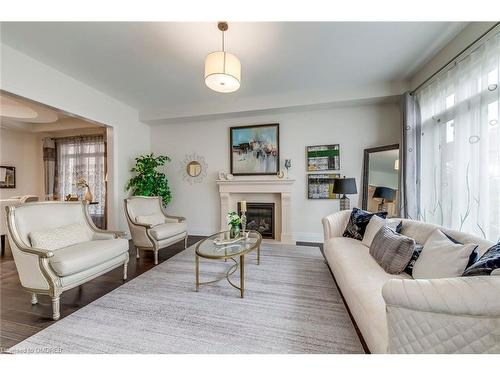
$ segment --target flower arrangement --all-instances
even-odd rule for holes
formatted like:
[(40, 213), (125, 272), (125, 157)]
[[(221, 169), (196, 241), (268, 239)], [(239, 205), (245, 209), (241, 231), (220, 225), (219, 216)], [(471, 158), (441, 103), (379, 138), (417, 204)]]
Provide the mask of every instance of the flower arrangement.
[(231, 212), (227, 214), (227, 222), (229, 226), (234, 227), (238, 226), (241, 224), (241, 220), (239, 216), (236, 212)]
[(231, 212), (227, 214), (227, 222), (229, 227), (230, 225), (230, 238), (234, 238), (238, 237), (240, 233), (240, 229), (241, 219), (239, 215), (235, 212)]
[(85, 179), (81, 178), (77, 181), (77, 184), (76, 182), (77, 187), (82, 189), (85, 188), (89, 188), (88, 182)]
[(89, 203), (93, 201), (93, 196), (90, 190), (90, 188), (88, 183), (85, 179), (81, 178), (77, 180), (76, 186), (80, 189), (85, 189), (85, 194), (83, 198), (83, 200), (88, 201)]

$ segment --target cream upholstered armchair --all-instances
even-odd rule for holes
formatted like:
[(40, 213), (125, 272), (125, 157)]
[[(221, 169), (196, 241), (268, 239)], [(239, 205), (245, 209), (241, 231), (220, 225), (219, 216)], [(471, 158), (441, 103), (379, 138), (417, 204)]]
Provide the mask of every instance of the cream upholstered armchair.
[(158, 265), (158, 253), (160, 249), (180, 241), (184, 239), (184, 247), (187, 248), (187, 225), (184, 217), (168, 215), (165, 211), (160, 197), (133, 196), (124, 200), (125, 204), (125, 211), (133, 242), (137, 250), (137, 258), (139, 258), (139, 250), (148, 250), (154, 252), (154, 263)]
[(53, 313), (52, 318), (56, 321), (60, 316), (60, 296), (62, 292), (80, 285), (120, 266), (124, 266), (123, 279), (127, 279), (127, 271), (129, 242), (123, 238), (125, 233), (98, 229), (93, 223), (88, 212), (88, 205), (84, 202), (64, 202), (48, 201), (46, 202), (28, 203), (16, 207), (10, 206), (6, 208), (8, 237), (21, 283), (24, 289), (32, 293), (32, 304), (38, 303), (37, 294), (45, 294), (51, 296)]

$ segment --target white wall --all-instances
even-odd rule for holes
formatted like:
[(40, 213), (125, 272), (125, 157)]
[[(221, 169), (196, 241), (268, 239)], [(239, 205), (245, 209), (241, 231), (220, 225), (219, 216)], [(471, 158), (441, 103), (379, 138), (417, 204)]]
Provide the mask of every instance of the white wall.
[[(307, 200), (305, 147), (311, 145), (339, 143), (341, 147), (341, 174), (356, 178), (360, 194), (363, 157), (363, 149), (371, 147), (399, 143), (400, 133), (399, 129), (400, 113), (398, 104), (381, 104), (365, 106), (355, 106), (322, 110), (256, 116), (244, 118), (238, 117), (201, 122), (187, 122), (176, 124), (152, 126), (151, 131), (151, 144), (153, 152), (169, 155), (173, 160), (167, 168), (167, 174), (173, 194), (173, 199), (167, 210), (174, 214), (180, 214), (188, 218), (189, 234), (209, 234), (218, 230), (219, 216), (219, 199), (216, 182), (218, 171), (229, 171), (229, 126), (274, 123), (280, 123), (280, 158), (282, 165), (285, 158), (291, 158), (293, 165), (290, 177), (296, 179), (292, 196), (293, 228), (296, 240), (313, 241), (322, 241), (321, 218), (328, 214), (339, 210), (339, 202), (335, 200)], [(208, 177), (200, 184), (190, 184), (182, 180), (181, 163), (185, 155), (195, 152), (205, 157), (208, 167)], [(361, 194), (351, 197), (352, 205), (361, 206)]]
[(4, 90), (36, 101), (113, 127), (109, 157), (112, 161), (113, 169), (108, 176), (110, 183), (109, 199), (110, 217), (109, 226), (114, 229), (126, 230), (127, 226), (123, 211), (124, 186), (129, 176), (129, 171), (134, 162), (134, 158), (139, 155), (150, 151), (150, 131), (149, 126), (139, 121), (137, 111), (110, 97), (32, 58), (21, 53), (7, 45), (1, 43), (0, 48), (1, 67), (0, 76), (0, 87)]
[(0, 189), (0, 199), (5, 199), (13, 196), (28, 195), (38, 195), (42, 200), (44, 195), (43, 171), (42, 168), (42, 144), (41, 137), (37, 134), (12, 130), (3, 128), (0, 128), (0, 165), (7, 166), (12, 166), (16, 168), (16, 189)]

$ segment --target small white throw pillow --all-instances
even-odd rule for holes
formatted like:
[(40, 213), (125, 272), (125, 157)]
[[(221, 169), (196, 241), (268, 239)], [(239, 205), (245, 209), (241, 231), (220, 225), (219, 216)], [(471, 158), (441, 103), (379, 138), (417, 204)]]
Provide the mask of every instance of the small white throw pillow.
[(434, 279), (441, 278), (458, 277), (462, 275), (468, 263), (470, 255), (477, 246), (474, 244), (456, 244), (449, 239), (440, 229), (436, 229), (426, 241), (420, 255), (415, 263), (412, 276), (416, 279)]
[(156, 214), (141, 216), (136, 217), (136, 222), (139, 223), (144, 224), (148, 224), (152, 226), (154, 226), (165, 223), (165, 216), (161, 213), (156, 213)]
[(35, 232), (31, 232), (29, 235), (32, 247), (53, 251), (62, 248), (84, 242), (91, 241), (92, 239), (92, 233), (88, 226), (81, 224), (70, 224), (45, 231)]
[(370, 248), (375, 236), (378, 232), (383, 226), (387, 226), (395, 231), (397, 228), (400, 221), (390, 221), (386, 219), (383, 219), (376, 215), (373, 215), (370, 220), (367, 226), (361, 243)]
[(365, 246), (370, 247), (377, 232), (386, 224), (386, 220), (381, 218), (377, 215), (373, 215), (370, 219), (365, 231), (362, 241), (362, 242)]

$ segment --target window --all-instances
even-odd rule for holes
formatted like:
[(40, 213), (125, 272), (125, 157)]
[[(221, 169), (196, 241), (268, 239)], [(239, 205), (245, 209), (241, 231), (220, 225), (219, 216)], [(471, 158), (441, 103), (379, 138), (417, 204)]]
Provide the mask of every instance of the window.
[(446, 123), (446, 143), (450, 143), (453, 142), (454, 138), (454, 120), (451, 120)]
[(446, 109), (448, 109), (454, 106), (455, 104), (455, 94), (452, 94), (447, 97), (446, 98)]
[(67, 195), (78, 195), (80, 199), (84, 198), (86, 189), (78, 185), (78, 181), (82, 179), (88, 184), (90, 192), (93, 196), (93, 201), (89, 208), (91, 216), (97, 226), (101, 228), (105, 228), (105, 206), (106, 202), (105, 181), (105, 144), (103, 135), (86, 136), (62, 138), (56, 139), (56, 170), (55, 177), (56, 193), (60, 200), (64, 200)]
[(500, 34), (497, 34), (460, 61), (451, 69), (439, 76), (417, 94), (420, 112), (422, 134), (419, 159), (420, 165), (420, 215), (423, 220), (471, 233), (495, 241), (500, 240), (500, 149), (499, 100)]

